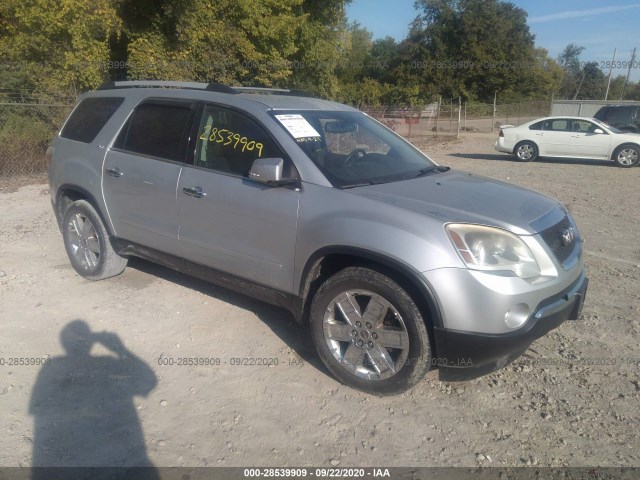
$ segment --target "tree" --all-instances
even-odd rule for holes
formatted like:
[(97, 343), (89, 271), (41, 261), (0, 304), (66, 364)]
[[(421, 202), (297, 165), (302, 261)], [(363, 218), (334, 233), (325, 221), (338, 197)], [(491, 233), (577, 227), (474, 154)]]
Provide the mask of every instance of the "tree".
[(298, 30), (295, 41), (298, 51), (290, 59), (294, 67), (292, 75), (287, 82), (287, 85), (314, 93), (327, 98), (336, 98), (340, 89), (340, 85), (335, 72), (345, 48), (343, 26), (345, 22), (344, 8), (352, 0), (326, 0), (321, 2), (316, 0), (305, 0), (295, 11), (304, 17), (304, 22)]
[(582, 69), (582, 73), (581, 82), (574, 98), (583, 99), (603, 99), (605, 95), (606, 83), (606, 77), (599, 67), (597, 62), (586, 62)]
[(420, 68), (422, 81), (438, 85), (441, 93), (446, 96), (461, 96), (465, 98), (477, 98), (487, 101), (498, 91), (508, 95), (515, 95), (523, 83), (529, 82), (533, 69), (537, 68), (534, 40), (526, 21), (528, 13), (510, 3), (497, 0), (417, 0), (416, 5), (420, 13), (413, 23), (403, 49), (408, 55), (412, 65)]
[(559, 92), (562, 97), (575, 99), (579, 92), (582, 81), (582, 69), (580, 61), (580, 56), (585, 48), (572, 43), (567, 45), (558, 58), (558, 63), (564, 71), (565, 75)]
[[(214, 3), (188, 1), (186, 7), (176, 3), (166, 4), (160, 12), (153, 14), (145, 22), (133, 15), (128, 27), (128, 43), (126, 47), (129, 78), (157, 78), (181, 80), (185, 79), (247, 85), (272, 86), (288, 78), (292, 74), (288, 58), (296, 52), (295, 36), (304, 19), (294, 11), (303, 0), (262, 0), (258, 2), (250, 0), (220, 0)], [(139, 4), (133, 1), (129, 8), (136, 10)]]
[(15, 66), (11, 74), (14, 82), (19, 82), (22, 88), (45, 90), (87, 89), (97, 87), (104, 79), (110, 56), (110, 40), (122, 34), (122, 23), (111, 0), (69, 0), (61, 3), (53, 0), (3, 0), (0, 12), (0, 54), (5, 61)]

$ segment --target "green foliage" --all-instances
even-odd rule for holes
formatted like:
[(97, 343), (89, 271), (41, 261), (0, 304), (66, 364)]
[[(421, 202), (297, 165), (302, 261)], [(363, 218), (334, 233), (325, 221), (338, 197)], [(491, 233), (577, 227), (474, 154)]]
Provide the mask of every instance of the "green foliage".
[[(94, 88), (106, 80), (137, 79), (195, 80), (247, 85), (297, 88), (356, 105), (396, 104), (409, 107), (434, 101), (439, 97), (461, 97), (466, 101), (492, 102), (495, 92), (503, 102), (552, 96), (570, 98), (603, 98), (607, 80), (596, 64), (580, 62), (584, 47), (568, 44), (556, 63), (545, 49), (535, 47), (525, 11), (504, 0), (416, 0), (417, 16), (406, 39), (398, 43), (391, 37), (374, 40), (371, 32), (357, 22), (347, 23), (344, 8), (351, 0), (221, 0), (202, 2), (190, 0), (3, 0), (0, 4), (0, 56), (4, 64), (0, 72), (0, 87), (44, 91), (82, 91)], [(624, 81), (617, 78), (613, 81), (609, 98), (619, 99)], [(637, 98), (640, 93), (636, 83), (626, 87), (625, 99)]]
[(220, 0), (214, 3), (189, 1), (178, 9), (179, 15), (174, 22), (158, 18), (150, 22), (146, 30), (128, 32), (129, 41), (127, 62), (131, 78), (189, 79), (227, 83), (271, 86), (287, 79), (292, 73), (287, 59), (296, 52), (295, 36), (304, 19), (293, 10), (301, 4), (301, 0), (262, 0), (258, 2), (250, 0)]
[(70, 109), (66, 107), (57, 107), (37, 106), (25, 108), (18, 106), (4, 106), (0, 118), (0, 144), (2, 148), (0, 159), (0, 176), (10, 176), (20, 174), (40, 173), (45, 169), (44, 154), (51, 139), (55, 134)]
[(409, 36), (405, 42), (406, 60), (421, 70), (423, 79), (439, 86), (439, 93), (451, 97), (461, 96), (466, 99), (478, 99), (489, 102), (497, 91), (504, 98), (512, 98), (525, 95), (542, 87), (546, 89), (552, 88), (557, 76), (554, 66), (549, 64), (550, 60), (541, 56), (543, 52), (535, 49), (534, 40), (526, 21), (526, 12), (510, 3), (497, 0), (419, 0), (415, 3), (421, 13), (413, 23)]
[[(564, 71), (564, 78), (560, 86), (559, 93), (559, 98), (576, 99), (604, 99), (606, 90), (607, 78), (600, 68), (597, 62), (581, 62), (580, 57), (586, 48), (572, 43), (567, 45), (558, 58), (558, 63)], [(612, 82), (612, 87), (616, 90), (622, 90), (623, 78), (622, 82), (618, 81)], [(608, 98), (613, 98), (611, 90)]]
[(86, 89), (96, 87), (103, 81), (110, 53), (109, 44), (111, 38), (117, 38), (121, 32), (122, 25), (111, 0), (70, 0), (59, 2), (52, 0), (3, 0), (0, 24), (0, 54), (4, 60), (16, 66), (12, 73), (13, 81), (20, 81), (22, 88), (32, 88), (42, 90)]

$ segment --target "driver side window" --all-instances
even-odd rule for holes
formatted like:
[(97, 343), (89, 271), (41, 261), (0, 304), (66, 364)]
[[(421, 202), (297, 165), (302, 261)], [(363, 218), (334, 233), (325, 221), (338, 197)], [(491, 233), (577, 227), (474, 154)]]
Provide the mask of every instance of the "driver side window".
[(284, 158), (277, 146), (261, 126), (244, 115), (232, 110), (217, 106), (207, 105), (203, 111), (198, 130), (195, 152), (194, 165), (197, 166), (235, 175), (247, 176), (254, 161), (259, 158)]

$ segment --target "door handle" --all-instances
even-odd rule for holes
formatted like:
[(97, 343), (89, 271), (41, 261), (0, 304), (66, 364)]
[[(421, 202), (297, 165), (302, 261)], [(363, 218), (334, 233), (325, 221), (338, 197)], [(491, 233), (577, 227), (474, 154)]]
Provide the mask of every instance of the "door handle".
[(202, 191), (201, 187), (195, 186), (197, 187), (185, 187), (182, 189), (183, 193), (194, 198), (201, 198), (207, 195), (206, 193)]
[(117, 168), (107, 168), (105, 171), (106, 174), (113, 177), (118, 178), (122, 176), (123, 176), (123, 172), (120, 171), (119, 168), (115, 167)]

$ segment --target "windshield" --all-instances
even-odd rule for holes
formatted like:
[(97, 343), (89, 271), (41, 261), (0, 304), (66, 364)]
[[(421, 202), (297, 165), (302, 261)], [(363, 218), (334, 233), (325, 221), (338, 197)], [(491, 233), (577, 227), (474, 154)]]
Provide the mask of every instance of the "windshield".
[(287, 111), (272, 113), (276, 120), (294, 139), (311, 160), (317, 165), (335, 187), (345, 188), (404, 180), (440, 170), (434, 162), (406, 141), (362, 112), (338, 111)]
[(592, 118), (592, 121), (597, 124), (604, 127), (613, 133), (618, 134), (625, 133), (610, 125), (595, 118)]

